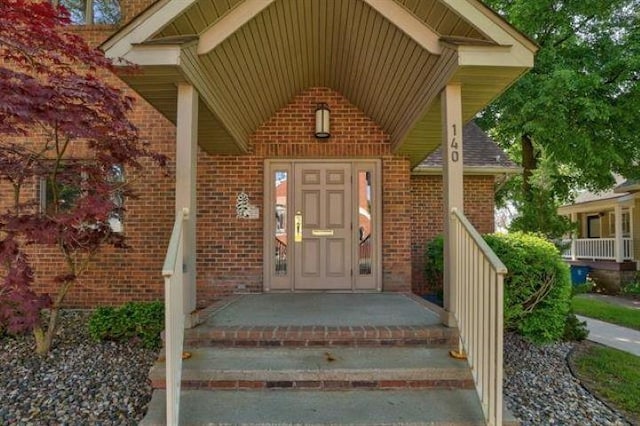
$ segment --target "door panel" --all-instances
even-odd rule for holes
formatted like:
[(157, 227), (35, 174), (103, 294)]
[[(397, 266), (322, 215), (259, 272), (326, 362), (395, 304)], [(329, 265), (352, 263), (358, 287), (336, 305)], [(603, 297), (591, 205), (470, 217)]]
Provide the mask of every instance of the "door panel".
[(294, 167), (294, 190), (295, 214), (302, 214), (302, 241), (294, 243), (295, 262), (294, 269), (294, 290), (352, 290), (352, 270), (351, 187), (351, 164), (335, 163), (322, 164), (314, 163), (296, 163)]

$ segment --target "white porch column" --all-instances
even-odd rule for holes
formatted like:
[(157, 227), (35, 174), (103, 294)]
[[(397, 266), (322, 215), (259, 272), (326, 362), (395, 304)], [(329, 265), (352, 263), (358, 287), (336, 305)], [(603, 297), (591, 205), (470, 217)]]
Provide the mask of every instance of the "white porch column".
[(624, 259), (624, 250), (622, 218), (622, 205), (616, 204), (614, 209), (615, 221), (615, 244), (614, 248), (615, 262), (622, 263)]
[(451, 212), (453, 208), (463, 211), (463, 147), (462, 132), (463, 128), (462, 115), (461, 86), (457, 84), (448, 84), (441, 93), (441, 102), (443, 138), (443, 161), (444, 229), (444, 277), (443, 286), (444, 306), (446, 314), (442, 320), (445, 325), (456, 326), (455, 316), (456, 308), (456, 296), (458, 281), (455, 271), (455, 267), (457, 260), (455, 256), (455, 241), (451, 221)]
[(191, 85), (179, 82), (178, 87), (177, 114), (176, 159), (176, 180), (175, 203), (176, 214), (181, 213), (184, 207), (189, 208), (189, 219), (184, 229), (185, 243), (183, 253), (184, 275), (184, 309), (186, 326), (190, 328), (189, 314), (195, 310), (196, 304), (196, 186), (197, 152), (198, 95), (196, 91)]
[[(571, 245), (570, 250), (571, 256), (571, 260), (574, 261), (577, 259), (576, 252), (576, 248), (577, 230), (573, 230), (571, 234)], [(572, 211), (570, 218), (571, 222), (575, 224), (577, 221), (577, 213), (573, 212)]]

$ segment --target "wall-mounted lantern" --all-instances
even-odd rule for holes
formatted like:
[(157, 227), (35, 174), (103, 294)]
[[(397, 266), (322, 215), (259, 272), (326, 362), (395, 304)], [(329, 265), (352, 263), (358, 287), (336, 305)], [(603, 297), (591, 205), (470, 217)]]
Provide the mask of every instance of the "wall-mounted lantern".
[(326, 139), (330, 137), (330, 111), (328, 105), (325, 103), (321, 103), (317, 105), (315, 112), (316, 122), (315, 137), (319, 139)]

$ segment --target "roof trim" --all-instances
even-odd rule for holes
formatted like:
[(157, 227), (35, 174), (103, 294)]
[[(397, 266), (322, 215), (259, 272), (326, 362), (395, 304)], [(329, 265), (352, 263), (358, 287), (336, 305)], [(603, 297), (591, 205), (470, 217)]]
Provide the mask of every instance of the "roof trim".
[(633, 202), (636, 197), (635, 194), (621, 194), (614, 197), (583, 202), (583, 203), (563, 205), (558, 208), (558, 214), (581, 213), (593, 211), (595, 209), (601, 209), (611, 207), (615, 207), (616, 205), (629, 206), (633, 205)]
[(417, 18), (403, 7), (394, 1), (384, 0), (362, 0), (367, 4), (418, 44), (425, 50), (434, 55), (440, 55), (442, 52), (442, 47), (440, 43), (440, 35), (426, 24)]
[[(442, 2), (469, 22), (488, 38), (502, 45), (512, 45), (514, 40), (535, 54), (539, 49), (539, 45), (530, 38), (510, 24), (500, 15), (481, 1), (477, 0), (441, 0)], [(465, 7), (467, 5), (472, 6), (475, 10)]]
[(115, 59), (124, 57), (126, 53), (130, 50), (131, 45), (138, 44), (145, 42), (167, 24), (197, 1), (198, 0), (159, 0), (123, 27), (110, 38), (103, 43), (100, 47), (105, 53), (107, 57)]
[[(522, 173), (522, 168), (518, 167), (514, 168), (504, 167), (494, 167), (472, 166), (463, 166), (463, 173), (467, 175), (516, 175)], [(442, 175), (444, 169), (440, 166), (418, 166), (411, 171), (411, 175)]]
[(200, 36), (197, 49), (197, 55), (203, 55), (209, 53), (235, 32), (274, 2), (276, 0), (247, 0), (237, 5), (226, 13), (223, 17), (211, 24)]

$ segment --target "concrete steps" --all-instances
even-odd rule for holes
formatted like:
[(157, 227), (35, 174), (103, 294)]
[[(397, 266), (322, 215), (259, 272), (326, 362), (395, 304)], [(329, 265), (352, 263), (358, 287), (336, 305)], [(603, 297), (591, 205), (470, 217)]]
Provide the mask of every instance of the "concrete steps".
[[(180, 412), (182, 425), (244, 424), (249, 425), (279, 424), (461, 425), (484, 425), (483, 415), (467, 362), (452, 359), (447, 352), (457, 345), (458, 330), (442, 326), (438, 315), (421, 301), (409, 296), (391, 294), (353, 295), (315, 294), (269, 294), (240, 297), (213, 306), (203, 313), (200, 326), (185, 331), (185, 350), (192, 355), (183, 362)], [(149, 374), (155, 391), (143, 424), (149, 425), (164, 424), (166, 388), (164, 360), (162, 355)]]
[[(324, 424), (339, 425), (344, 424), (397, 425), (484, 425), (483, 415), (474, 390), (463, 390), (428, 389), (424, 390), (349, 390), (332, 392), (303, 390), (216, 391), (196, 390), (184, 390), (181, 395), (181, 425), (213, 425), (232, 424), (255, 425), (317, 425)], [(161, 390), (154, 392), (147, 417), (143, 420), (142, 425), (161, 425), (164, 421), (165, 393)]]
[[(473, 389), (473, 379), (465, 361), (451, 359), (445, 348), (403, 347), (383, 348), (210, 348), (196, 348), (189, 350), (191, 357), (183, 361), (182, 386), (187, 389), (381, 389), (425, 388), (460, 389)], [(154, 388), (165, 388), (165, 365), (161, 358), (151, 370), (150, 377)]]

